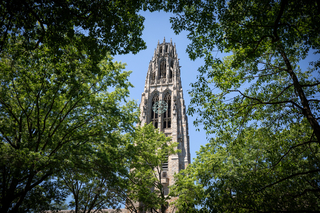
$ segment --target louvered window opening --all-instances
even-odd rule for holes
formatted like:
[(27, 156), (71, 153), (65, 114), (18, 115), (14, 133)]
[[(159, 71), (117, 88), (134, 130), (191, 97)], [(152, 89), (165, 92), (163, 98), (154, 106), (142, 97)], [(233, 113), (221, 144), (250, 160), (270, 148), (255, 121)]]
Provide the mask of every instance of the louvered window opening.
[(162, 169), (164, 170), (168, 170), (168, 162), (164, 162), (162, 165)]

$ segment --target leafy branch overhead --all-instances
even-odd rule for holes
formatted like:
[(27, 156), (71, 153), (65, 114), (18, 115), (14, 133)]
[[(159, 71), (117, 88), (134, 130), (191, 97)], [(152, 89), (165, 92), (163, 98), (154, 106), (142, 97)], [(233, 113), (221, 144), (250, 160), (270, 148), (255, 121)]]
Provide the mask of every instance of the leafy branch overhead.
[(142, 8), (142, 2), (122, 1), (105, 1), (78, 1), (74, 2), (64, 1), (5, 1), (1, 3), (1, 17), (0, 15), (2, 30), (0, 33), (0, 50), (3, 51), (11, 38), (21, 35), (24, 37), (23, 45), (26, 49), (31, 50), (37, 48), (42, 44), (46, 44), (59, 53), (72, 39), (79, 38), (76, 48), (81, 48), (82, 43), (88, 47), (90, 57), (98, 57), (99, 59), (108, 52), (112, 54), (133, 52), (136, 53), (140, 50), (145, 48), (145, 44), (140, 37), (142, 33), (144, 18), (136, 13)]

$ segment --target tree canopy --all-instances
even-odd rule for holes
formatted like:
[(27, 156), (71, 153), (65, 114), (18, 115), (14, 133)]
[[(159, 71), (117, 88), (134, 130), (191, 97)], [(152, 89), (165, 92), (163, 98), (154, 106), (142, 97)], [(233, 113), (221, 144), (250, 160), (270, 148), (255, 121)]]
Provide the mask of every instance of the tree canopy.
[[(14, 42), (8, 44), (0, 57), (0, 86), (0, 135), (1, 141), (0, 156), (1, 160), (0, 173), (2, 181), (1, 188), (1, 212), (25, 212), (38, 209), (34, 209), (35, 199), (39, 201), (45, 197), (48, 206), (51, 202), (48, 192), (52, 190), (52, 197), (61, 198), (54, 179), (63, 169), (72, 168), (81, 168), (85, 170), (98, 170), (92, 168), (93, 163), (99, 159), (104, 163), (99, 165), (109, 169), (109, 175), (118, 175), (120, 171), (115, 161), (110, 160), (110, 152), (118, 147), (126, 145), (118, 133), (134, 131), (133, 123), (137, 121), (136, 104), (132, 101), (126, 101), (131, 85), (127, 80), (130, 72), (121, 71), (125, 65), (113, 61), (109, 55), (97, 65), (90, 58), (79, 57), (78, 50), (70, 44), (63, 49), (62, 56), (58, 59), (45, 44), (33, 51), (25, 51), (21, 46), (24, 42)], [(108, 152), (102, 152), (107, 148)], [(43, 208), (47, 207), (42, 203)]]
[(144, 48), (145, 44), (140, 37), (142, 33), (144, 18), (136, 13), (142, 8), (143, 2), (133, 1), (56, 1), (35, 1), (5, 1), (1, 3), (1, 15), (0, 17), (2, 29), (0, 33), (0, 50), (3, 51), (11, 38), (19, 35), (24, 37), (23, 46), (28, 49), (34, 49), (38, 47), (42, 44), (46, 44), (57, 51), (69, 43), (73, 38), (77, 37), (80, 45), (84, 43), (88, 46), (88, 54), (98, 56), (102, 53), (110, 52), (111, 54), (132, 52), (135, 53)]
[[(193, 6), (185, 6), (183, 12), (172, 18), (173, 28), (178, 33), (184, 30), (189, 31), (188, 38), (192, 41), (187, 50), (191, 59), (204, 57), (205, 65), (199, 68), (199, 74), (196, 82), (192, 84), (193, 89), (188, 93), (193, 97), (188, 111), (190, 115), (198, 114), (195, 125), (203, 125), (210, 141), (207, 146), (201, 148), (194, 163), (177, 177), (176, 193), (180, 196), (177, 206), (183, 211), (192, 209), (196, 212), (194, 205), (203, 206), (202, 211), (231, 212), (266, 212), (289, 211), (319, 211), (320, 205), (319, 197), (320, 193), (319, 182), (320, 171), (319, 162), (320, 131), (319, 118), (320, 100), (319, 57), (314, 61), (309, 61), (309, 68), (301, 68), (298, 63), (312, 53), (319, 54), (319, 29), (320, 23), (319, 2), (315, 1), (194, 1)], [(215, 57), (217, 51), (230, 53), (222, 59)], [(189, 195), (185, 188), (195, 191), (194, 195)]]

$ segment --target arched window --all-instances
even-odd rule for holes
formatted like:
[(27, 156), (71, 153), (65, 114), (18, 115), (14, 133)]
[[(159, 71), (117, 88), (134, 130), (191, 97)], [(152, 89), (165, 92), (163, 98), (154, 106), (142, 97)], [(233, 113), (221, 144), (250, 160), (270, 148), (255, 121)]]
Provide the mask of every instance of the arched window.
[(152, 100), (152, 104), (151, 115), (151, 121), (156, 129), (157, 127), (158, 129), (158, 113), (154, 112), (153, 109), (154, 104), (159, 101), (159, 97), (158, 94), (155, 94)]
[(167, 93), (165, 96), (164, 101), (167, 103), (168, 107), (167, 111), (165, 112), (164, 113), (163, 122), (163, 126), (164, 130), (166, 128), (171, 128), (171, 97), (170, 93)]

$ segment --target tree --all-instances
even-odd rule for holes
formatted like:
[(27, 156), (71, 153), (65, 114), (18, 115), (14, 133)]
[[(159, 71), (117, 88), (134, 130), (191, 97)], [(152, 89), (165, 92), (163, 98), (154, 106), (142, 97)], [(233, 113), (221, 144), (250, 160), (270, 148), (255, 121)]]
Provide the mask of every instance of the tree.
[(126, 208), (133, 212), (138, 212), (142, 210), (149, 210), (152, 212), (160, 212), (164, 213), (168, 207), (168, 202), (171, 196), (167, 196), (162, 180), (165, 178), (161, 175), (163, 171), (162, 166), (168, 160), (168, 156), (180, 152), (176, 149), (177, 145), (177, 142), (171, 142), (171, 137), (166, 137), (164, 133), (159, 133), (159, 130), (153, 127), (152, 123), (151, 123), (142, 127), (137, 127), (135, 134), (132, 140), (135, 145), (132, 148), (135, 154), (131, 164), (130, 165), (131, 169), (129, 177), (127, 196), (127, 204)]
[[(0, 59), (1, 72), (0, 77), (1, 86), (0, 91), (0, 155), (1, 197), (0, 206), (1, 212), (16, 212), (39, 211), (38, 205), (48, 210), (54, 198), (59, 202), (63, 200), (65, 195), (56, 184), (56, 176), (65, 169), (76, 168), (88, 168), (92, 165), (86, 156), (90, 156), (94, 159), (108, 159), (111, 150), (126, 145), (117, 132), (129, 132), (134, 130), (133, 124), (137, 118), (135, 102), (124, 100), (128, 97), (130, 84), (127, 80), (130, 72), (122, 71), (124, 64), (113, 62), (111, 57), (107, 56), (98, 64), (89, 57), (82, 57), (88, 50), (84, 44), (81, 54), (77, 54), (79, 50), (72, 45), (75, 39), (61, 51), (62, 57), (58, 57), (44, 44), (31, 51), (25, 51), (22, 37), (21, 42), (12, 41), (1, 54)], [(120, 171), (117, 167), (116, 162), (109, 161), (110, 174), (115, 174)], [(104, 146), (110, 152), (99, 152), (99, 146)]]
[[(177, 192), (181, 197), (180, 208), (184, 198), (189, 203), (186, 207), (195, 209), (193, 205), (203, 205), (203, 209), (221, 212), (265, 212), (288, 211), (319, 211), (320, 206), (319, 167), (320, 128), (319, 121), (320, 98), (319, 59), (309, 62), (310, 68), (302, 70), (298, 64), (311, 52), (319, 53), (320, 42), (318, 32), (320, 24), (319, 2), (315, 1), (194, 1), (194, 5), (184, 7), (184, 11), (171, 19), (174, 28), (177, 33), (183, 30), (190, 31), (188, 37), (192, 42), (186, 50), (192, 60), (203, 56), (206, 64), (199, 69), (199, 75), (196, 83), (192, 84), (193, 89), (189, 93), (192, 97), (189, 115), (200, 114), (194, 124), (203, 124), (210, 140), (209, 144), (201, 149), (195, 162), (177, 179)], [(215, 48), (230, 54), (222, 60), (214, 57)], [(182, 195), (186, 192), (181, 191), (184, 186), (194, 190), (199, 197)], [(197, 184), (192, 186), (192, 180), (197, 180)]]

